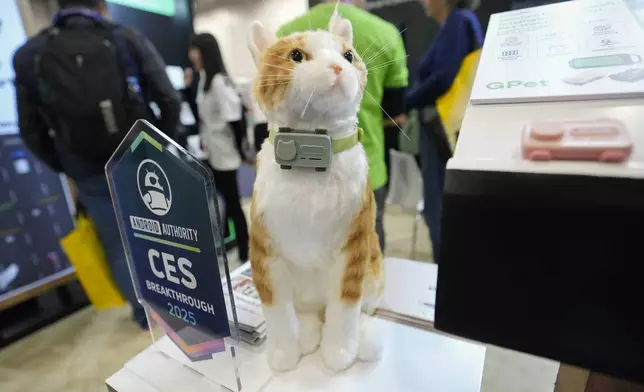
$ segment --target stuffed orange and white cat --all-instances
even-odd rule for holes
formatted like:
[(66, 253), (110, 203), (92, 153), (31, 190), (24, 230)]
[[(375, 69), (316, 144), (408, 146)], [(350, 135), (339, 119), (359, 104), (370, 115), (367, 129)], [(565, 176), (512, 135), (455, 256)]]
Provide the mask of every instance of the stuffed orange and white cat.
[[(334, 371), (345, 370), (357, 360), (374, 361), (380, 359), (382, 346), (371, 319), (384, 288), (383, 260), (375, 227), (376, 206), (368, 178), (368, 165), (363, 146), (357, 142), (333, 156), (329, 167), (323, 172), (297, 167), (285, 171), (276, 161), (273, 143), (269, 137), (258, 154), (258, 168), (251, 209), (250, 255), (254, 280), (262, 302), (268, 330), (268, 360), (272, 368), (283, 371), (295, 368), (301, 357), (319, 348), (326, 365)], [(357, 133), (357, 115), (367, 79), (365, 65), (352, 47), (352, 24), (336, 15), (331, 20), (328, 31), (321, 30), (298, 33), (278, 39), (257, 22), (251, 25), (250, 47), (258, 68), (258, 76), (254, 82), (254, 93), (267, 118), (271, 131), (284, 127), (308, 131), (324, 129), (332, 139), (348, 138)]]

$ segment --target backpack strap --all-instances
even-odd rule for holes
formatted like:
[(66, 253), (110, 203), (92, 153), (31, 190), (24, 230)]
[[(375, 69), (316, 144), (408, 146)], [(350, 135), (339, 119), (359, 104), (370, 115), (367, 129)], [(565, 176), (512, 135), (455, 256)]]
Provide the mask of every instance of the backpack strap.
[(110, 36), (110, 40), (116, 49), (117, 55), (122, 59), (122, 71), (124, 75), (128, 90), (131, 99), (135, 100), (140, 103), (144, 103), (144, 97), (141, 84), (140, 73), (140, 68), (138, 63), (132, 54), (131, 44), (125, 35), (117, 33), (116, 30), (125, 28), (117, 24), (109, 24), (108, 28)]
[(116, 30), (124, 27), (119, 25), (113, 24), (108, 28), (111, 30), (112, 38), (114, 43), (117, 47), (123, 60), (124, 68), (126, 77), (134, 77), (138, 78), (140, 74), (139, 67), (133, 56), (132, 57), (131, 45), (126, 37), (122, 34), (117, 34)]

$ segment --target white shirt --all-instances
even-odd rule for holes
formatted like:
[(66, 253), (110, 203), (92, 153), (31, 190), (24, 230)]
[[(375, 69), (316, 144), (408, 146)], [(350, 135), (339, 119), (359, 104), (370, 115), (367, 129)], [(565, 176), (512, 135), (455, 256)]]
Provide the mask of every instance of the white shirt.
[(242, 160), (237, 149), (233, 132), (228, 122), (240, 120), (242, 115), (241, 101), (231, 85), (222, 74), (215, 74), (209, 91), (204, 91), (206, 74), (201, 71), (196, 100), (202, 124), (200, 134), (202, 142), (208, 154), (208, 159), (212, 167), (217, 170), (224, 171), (237, 170), (241, 166)]
[(253, 123), (256, 124), (266, 123), (268, 121), (267, 120), (257, 100), (254, 96), (251, 97), (252, 103), (252, 111)]

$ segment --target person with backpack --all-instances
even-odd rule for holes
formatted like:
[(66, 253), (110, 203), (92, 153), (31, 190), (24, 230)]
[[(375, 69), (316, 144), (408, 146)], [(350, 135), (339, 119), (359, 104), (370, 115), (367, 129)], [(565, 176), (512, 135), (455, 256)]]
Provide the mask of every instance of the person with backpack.
[[(93, 221), (115, 281), (133, 309), (133, 318), (143, 329), (148, 328), (145, 312), (137, 300), (130, 275), (104, 170), (104, 166), (135, 121), (142, 118), (150, 120), (172, 138), (179, 127), (180, 101), (165, 71), (165, 63), (151, 43), (138, 32), (109, 22), (105, 0), (59, 0), (60, 9), (54, 18), (52, 25), (27, 41), (14, 55), (16, 98), (20, 132), (26, 146), (41, 160), (55, 171), (64, 173), (73, 180), (78, 192), (78, 196)], [(152, 101), (160, 108), (161, 118), (155, 118), (150, 108)]]
[(219, 46), (214, 35), (203, 33), (193, 37), (190, 43), (189, 56), (199, 75), (196, 99), (201, 124), (200, 129), (201, 142), (208, 157), (208, 162), (214, 175), (216, 189), (224, 199), (226, 220), (232, 219), (235, 229), (237, 245), (241, 262), (247, 261), (249, 254), (249, 238), (247, 221), (241, 206), (237, 173), (245, 156), (243, 145), (247, 134), (245, 112), (240, 96), (226, 71)]

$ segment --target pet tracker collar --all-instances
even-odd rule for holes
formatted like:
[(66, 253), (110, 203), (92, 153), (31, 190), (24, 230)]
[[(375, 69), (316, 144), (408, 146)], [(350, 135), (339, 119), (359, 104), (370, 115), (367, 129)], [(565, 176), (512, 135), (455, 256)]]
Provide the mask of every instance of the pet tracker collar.
[(347, 136), (335, 138), (331, 138), (325, 129), (317, 129), (313, 132), (309, 131), (297, 130), (281, 126), (277, 132), (272, 128), (269, 132), (269, 141), (273, 144), (275, 159), (282, 169), (289, 170), (294, 167), (311, 168), (321, 172), (325, 171), (330, 166), (333, 154), (345, 151), (353, 147), (357, 144), (362, 141), (363, 132), (362, 128), (356, 128), (355, 132)]

